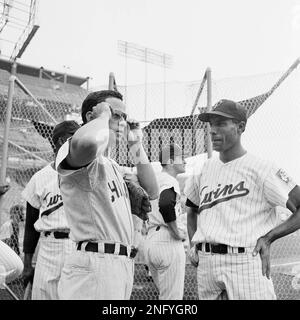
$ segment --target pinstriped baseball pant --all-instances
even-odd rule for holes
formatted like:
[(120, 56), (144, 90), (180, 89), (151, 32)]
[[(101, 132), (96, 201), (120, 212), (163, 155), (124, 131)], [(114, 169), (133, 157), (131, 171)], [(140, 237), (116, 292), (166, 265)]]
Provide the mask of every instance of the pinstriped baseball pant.
[(23, 263), (20, 257), (6, 244), (4, 242), (0, 240), (0, 286), (2, 282), (8, 283), (14, 280), (19, 276), (20, 276), (23, 270)]
[(272, 281), (262, 275), (262, 267), (260, 255), (253, 257), (251, 252), (235, 254), (214, 254), (198, 251), (199, 260), (199, 264), (197, 268), (197, 273), (198, 295), (200, 300), (220, 300), (224, 299), (237, 300), (274, 300), (276, 297)]
[(159, 300), (182, 300), (184, 291), (185, 265), (186, 256), (183, 244), (181, 241), (161, 242), (152, 241), (147, 243), (148, 246), (147, 251), (147, 263), (155, 284), (159, 291)]
[(56, 239), (51, 236), (46, 237), (42, 235), (40, 237), (39, 249), (35, 269), (34, 279), (32, 289), (32, 300), (58, 300), (58, 283), (60, 279), (63, 266), (64, 262), (66, 258), (71, 252), (75, 250), (75, 244), (72, 240), (68, 239)]

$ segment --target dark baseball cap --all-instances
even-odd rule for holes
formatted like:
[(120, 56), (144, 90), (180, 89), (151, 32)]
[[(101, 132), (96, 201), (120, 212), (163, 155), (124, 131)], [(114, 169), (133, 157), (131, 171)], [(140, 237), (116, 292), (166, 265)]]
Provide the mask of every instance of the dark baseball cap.
[(217, 115), (222, 116), (226, 118), (233, 119), (235, 119), (239, 121), (247, 121), (247, 112), (245, 108), (241, 105), (238, 103), (231, 100), (223, 99), (216, 103), (212, 111), (199, 114), (199, 118), (200, 120), (205, 122), (209, 122), (211, 116)]
[(72, 120), (66, 120), (56, 125), (53, 130), (52, 137), (53, 143), (56, 144), (59, 138), (64, 136), (67, 134), (73, 135), (80, 127), (80, 126), (76, 121)]

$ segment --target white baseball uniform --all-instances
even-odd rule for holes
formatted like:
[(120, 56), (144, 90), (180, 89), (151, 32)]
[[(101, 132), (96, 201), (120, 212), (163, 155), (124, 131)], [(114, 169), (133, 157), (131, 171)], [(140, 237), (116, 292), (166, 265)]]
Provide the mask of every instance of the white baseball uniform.
[(60, 178), (60, 186), (64, 201), (64, 205), (71, 232), (70, 236), (77, 244), (77, 250), (66, 259), (59, 285), (59, 293), (60, 299), (117, 300), (129, 299), (131, 294), (133, 284), (134, 260), (130, 258), (130, 254), (134, 236), (134, 229), (128, 190), (122, 176), (118, 165), (112, 160), (101, 155), (95, 159), (88, 165), (77, 170), (65, 170), (61, 164), (62, 160), (66, 157), (69, 151), (69, 139), (59, 150), (56, 160), (56, 165)]
[[(152, 210), (149, 214), (149, 226), (146, 241), (146, 260), (155, 284), (159, 291), (159, 300), (178, 300), (183, 299), (185, 271), (185, 263), (186, 257), (183, 242), (174, 238), (170, 233), (168, 226), (159, 210), (159, 199), (151, 201)], [(176, 193), (176, 200), (175, 209), (177, 225), (178, 229), (183, 226), (178, 225), (178, 218), (181, 213), (180, 190), (178, 181), (166, 172), (162, 172), (158, 174), (157, 179), (159, 186), (159, 190), (160, 194), (167, 189), (173, 188)]]
[(25, 188), (22, 193), (23, 198), (33, 207), (39, 210), (39, 217), (34, 226), (36, 231), (40, 232), (39, 247), (32, 289), (32, 300), (58, 300), (58, 295), (57, 290), (63, 264), (66, 257), (69, 253), (75, 249), (75, 243), (69, 237), (56, 239), (57, 232), (69, 234), (69, 227), (65, 215), (62, 198), (59, 187), (57, 171), (53, 167), (53, 163), (51, 163), (34, 174)]
[(14, 250), (10, 248), (7, 244), (0, 240), (0, 288), (4, 283), (8, 283), (14, 280), (21, 275), (21, 274), (23, 270), (23, 263), (20, 257), (16, 254)]
[[(280, 223), (280, 219), (276, 214), (275, 206), (286, 207), (289, 192), (296, 185), (283, 171), (268, 161), (262, 160), (253, 155), (247, 153), (241, 157), (224, 164), (219, 158), (212, 158), (205, 162), (202, 169), (195, 167), (193, 174), (186, 182), (185, 193), (188, 199), (199, 208), (200, 213), (197, 219), (197, 229), (192, 240), (193, 244), (201, 243), (198, 253), (199, 263), (197, 270), (197, 278), (199, 299), (218, 299), (225, 290), (229, 299), (276, 299), (272, 282), (262, 275), (261, 260), (259, 254), (253, 258), (252, 252), (259, 237), (263, 236)], [(212, 254), (206, 243), (227, 245), (228, 254)]]

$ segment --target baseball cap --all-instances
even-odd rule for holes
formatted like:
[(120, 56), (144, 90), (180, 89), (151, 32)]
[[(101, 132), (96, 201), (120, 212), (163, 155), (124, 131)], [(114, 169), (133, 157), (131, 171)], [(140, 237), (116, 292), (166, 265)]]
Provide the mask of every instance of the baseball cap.
[(69, 134), (73, 135), (80, 127), (80, 126), (76, 121), (72, 120), (66, 120), (56, 125), (53, 130), (52, 137), (53, 143), (56, 144), (59, 138), (65, 136), (63, 135)]
[(175, 157), (178, 156), (184, 157), (183, 151), (181, 147), (178, 144), (172, 143), (162, 147), (159, 153), (159, 162), (162, 164), (166, 164), (170, 158), (171, 159), (174, 160)]
[(200, 120), (205, 122), (209, 122), (211, 116), (216, 115), (222, 116), (231, 119), (235, 119), (241, 121), (247, 121), (247, 112), (245, 108), (241, 105), (238, 103), (231, 100), (223, 99), (216, 103), (212, 111), (199, 114), (199, 118)]

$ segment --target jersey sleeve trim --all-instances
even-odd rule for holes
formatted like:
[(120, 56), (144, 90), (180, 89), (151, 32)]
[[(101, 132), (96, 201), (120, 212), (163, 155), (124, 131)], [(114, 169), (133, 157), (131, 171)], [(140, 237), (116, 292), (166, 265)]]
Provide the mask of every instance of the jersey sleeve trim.
[(176, 193), (173, 188), (163, 190), (160, 194), (159, 203), (159, 210), (162, 215), (163, 218), (165, 223), (168, 223), (176, 220), (176, 214), (175, 210), (176, 200)]

